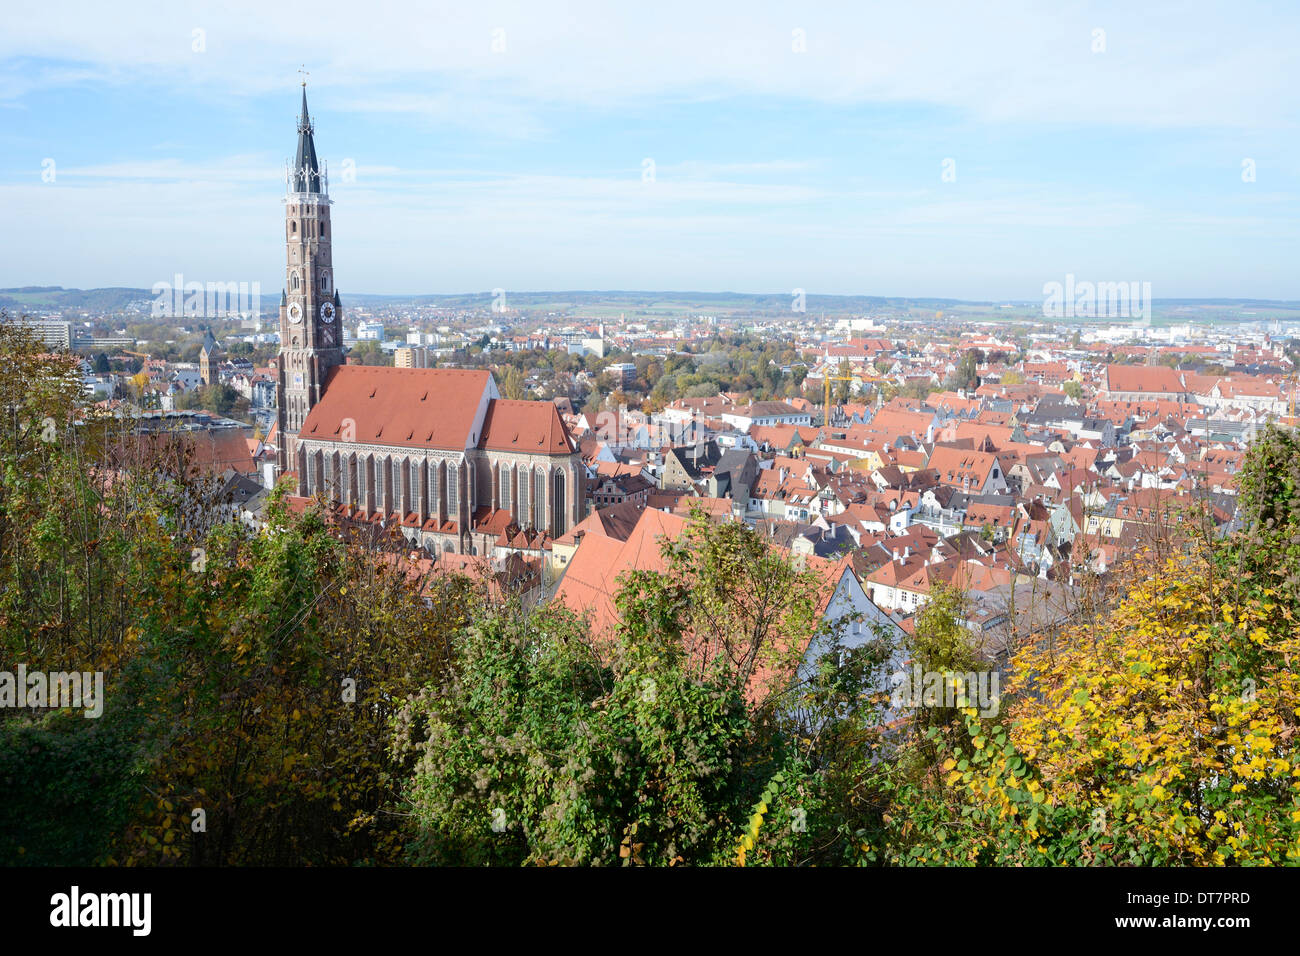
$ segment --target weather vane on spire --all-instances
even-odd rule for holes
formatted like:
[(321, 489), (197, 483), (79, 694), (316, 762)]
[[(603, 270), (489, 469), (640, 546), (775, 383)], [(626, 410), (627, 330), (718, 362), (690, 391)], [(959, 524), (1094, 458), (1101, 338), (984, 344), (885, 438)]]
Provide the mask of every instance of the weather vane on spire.
[(305, 89), (306, 83), (306, 79), (308, 75), (309, 77), (309, 72), (305, 70), (305, 64), (303, 64), (298, 71), (303, 77), (302, 85)]

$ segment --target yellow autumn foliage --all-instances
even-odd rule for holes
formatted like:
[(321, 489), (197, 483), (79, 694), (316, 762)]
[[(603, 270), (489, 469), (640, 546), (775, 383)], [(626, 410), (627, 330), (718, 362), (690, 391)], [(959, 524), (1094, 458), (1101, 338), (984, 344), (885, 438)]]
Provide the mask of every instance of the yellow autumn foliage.
[[(1300, 860), (1300, 781), (1295, 734), (1300, 713), (1300, 680), (1291, 663), (1300, 658), (1300, 625), (1274, 589), (1225, 572), (1225, 549), (1217, 543), (1197, 545), (1160, 565), (1135, 565), (1132, 587), (1110, 614), (1045, 638), (1020, 653), (1013, 662), (1005, 755), (964, 776), (967, 796), (1001, 819), (1016, 819), (1027, 847), (1057, 858), (1073, 856), (1067, 845), (1078, 844), (1078, 862), (1202, 864), (1266, 864)], [(1010, 773), (1014, 759), (1029, 760), (1034, 773), (1024, 783)], [(1026, 811), (1037, 803), (1045, 806), (1033, 824)], [(977, 736), (972, 743), (977, 752), (988, 742)]]

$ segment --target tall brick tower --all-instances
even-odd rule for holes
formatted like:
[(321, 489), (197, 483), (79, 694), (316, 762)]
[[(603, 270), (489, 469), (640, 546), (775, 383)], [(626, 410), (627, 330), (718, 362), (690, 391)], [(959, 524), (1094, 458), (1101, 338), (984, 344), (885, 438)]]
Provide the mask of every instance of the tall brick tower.
[(287, 170), (285, 208), (286, 280), (280, 307), (280, 333), (278, 407), (278, 474), (299, 469), (297, 458), (297, 435), (311, 408), (320, 400), (329, 370), (342, 363), (341, 336), (342, 309), (332, 270), (330, 207), (327, 170), (317, 157), (313, 136), (314, 129), (308, 113), (304, 81), (296, 157)]

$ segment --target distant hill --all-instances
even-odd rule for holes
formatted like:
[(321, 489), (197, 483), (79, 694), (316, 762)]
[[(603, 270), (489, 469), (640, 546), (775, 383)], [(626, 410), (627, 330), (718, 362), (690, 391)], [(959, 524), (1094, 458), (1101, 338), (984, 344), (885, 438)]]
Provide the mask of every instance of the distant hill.
[[(567, 309), (599, 306), (630, 311), (687, 310), (706, 312), (714, 311), (777, 312), (789, 314), (794, 294), (754, 294), (730, 292), (589, 290), (538, 292), (506, 290), (506, 307), (532, 309)], [(988, 302), (966, 302), (954, 299), (829, 295), (806, 294), (804, 303), (808, 312), (858, 313), (883, 309), (930, 308), (940, 309), (963, 304), (988, 306)], [(368, 307), (406, 304), (467, 309), (490, 307), (494, 300), (493, 292), (486, 292), (446, 295), (399, 295), (359, 294), (343, 295), (344, 300)]]
[(153, 299), (153, 293), (146, 289), (119, 288), (71, 289), (56, 286), (52, 287), (29, 286), (16, 288), (0, 289), (0, 307), (12, 311), (38, 309), (44, 310), (85, 309), (93, 311), (111, 311), (124, 309), (129, 303)]
[[(673, 291), (585, 290), (542, 292), (506, 290), (506, 308), (534, 311), (574, 312), (585, 315), (639, 315), (647, 318), (662, 313), (790, 315), (794, 301), (793, 294)], [(982, 312), (1010, 309), (1010, 316), (1028, 316), (1042, 307), (1039, 300), (987, 301), (926, 297), (911, 298), (807, 293), (803, 305), (808, 315), (847, 315), (889, 311), (927, 311)], [(47, 285), (0, 289), (0, 307), (11, 312), (81, 310), (108, 312), (123, 310), (132, 302), (152, 301), (152, 290), (126, 287), (79, 289)], [(493, 291), (452, 294), (394, 294), (342, 293), (344, 306), (381, 307), (424, 306), (466, 311), (491, 309), (496, 300)], [(1164, 314), (1190, 310), (1226, 310), (1219, 318), (1233, 318), (1233, 310), (1277, 310), (1284, 313), (1300, 310), (1300, 301), (1215, 298), (1211, 299), (1153, 299), (1153, 309)], [(263, 314), (273, 317), (278, 309), (279, 295), (263, 295)]]
[[(561, 311), (598, 308), (616, 312), (707, 312), (791, 313), (793, 294), (754, 294), (723, 292), (601, 291), (576, 290), (552, 292), (506, 291), (506, 303), (509, 308)], [(112, 311), (125, 308), (129, 303), (154, 298), (151, 290), (126, 288), (74, 289), (55, 286), (32, 286), (0, 290), (0, 308), (11, 310), (73, 310)], [(988, 306), (992, 303), (932, 298), (912, 298), (807, 294), (804, 307), (810, 313), (858, 313), (891, 309), (944, 309), (961, 305)], [(344, 304), (365, 307), (425, 306), (459, 310), (490, 309), (496, 299), (492, 291), (453, 294), (396, 294), (342, 293)], [(264, 311), (272, 315), (278, 306), (278, 296), (263, 296)]]

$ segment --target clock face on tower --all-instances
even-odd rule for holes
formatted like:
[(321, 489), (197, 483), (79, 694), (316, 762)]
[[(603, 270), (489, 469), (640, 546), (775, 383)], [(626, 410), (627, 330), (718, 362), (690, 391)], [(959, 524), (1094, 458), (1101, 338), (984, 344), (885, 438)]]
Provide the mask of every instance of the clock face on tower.
[(302, 310), (300, 305), (296, 302), (289, 305), (288, 310), (288, 316), (290, 321), (296, 324), (302, 322)]
[(322, 321), (328, 323), (333, 321), (335, 313), (334, 305), (330, 302), (326, 302), (321, 305), (320, 314)]

